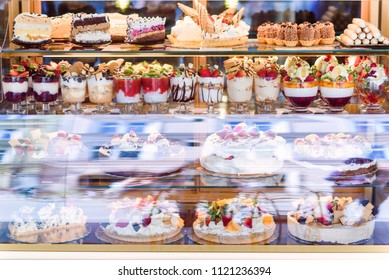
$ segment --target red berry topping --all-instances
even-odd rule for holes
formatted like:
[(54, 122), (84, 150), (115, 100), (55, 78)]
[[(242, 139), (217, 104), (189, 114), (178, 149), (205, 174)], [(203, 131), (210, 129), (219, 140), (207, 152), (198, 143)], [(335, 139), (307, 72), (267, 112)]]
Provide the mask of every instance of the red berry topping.
[(235, 77), (236, 73), (237, 72), (231, 72), (233, 73), (230, 73), (227, 75), (227, 79), (230, 80), (231, 80)]
[(205, 220), (206, 227), (207, 225), (208, 227), (211, 221), (211, 217), (209, 215)]
[(243, 225), (244, 226), (250, 228), (252, 228), (252, 217), (248, 217), (244, 220)]
[(269, 69), (271, 70), (267, 70), (266, 77), (271, 79), (272, 80), (276, 79), (278, 75), (279, 74), (275, 71), (277, 70)]
[(150, 216), (146, 216), (148, 217), (143, 218), (142, 223), (143, 227), (148, 227), (146, 226), (150, 225), (151, 221), (151, 217)]
[(234, 156), (230, 155), (232, 156), (230, 156), (224, 159), (226, 160), (230, 160), (234, 159)]
[(211, 77), (219, 77), (220, 75), (220, 70), (216, 69), (215, 68), (212, 72)]
[(232, 219), (232, 216), (230, 215), (226, 215), (222, 216), (222, 218), (223, 226), (226, 227)]
[(257, 74), (258, 76), (263, 78), (266, 77), (266, 73), (267, 73), (266, 69), (262, 69), (258, 71)]
[(246, 74), (244, 70), (238, 70), (236, 73), (235, 77), (242, 77), (246, 76)]
[(305, 80), (305, 82), (313, 82), (315, 79), (316, 78), (312, 75), (308, 75)]
[(59, 137), (65, 138), (69, 135), (64, 131), (59, 131), (57, 135)]
[(202, 77), (211, 77), (211, 71), (209, 67), (202, 67), (204, 68), (200, 68), (199, 72), (199, 76)]

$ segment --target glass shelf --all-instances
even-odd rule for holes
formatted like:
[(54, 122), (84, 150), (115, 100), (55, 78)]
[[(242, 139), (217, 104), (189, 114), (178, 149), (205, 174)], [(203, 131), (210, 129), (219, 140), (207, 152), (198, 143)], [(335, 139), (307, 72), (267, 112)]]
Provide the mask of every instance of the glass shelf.
[(309, 47), (304, 47), (292, 48), (263, 45), (259, 45), (256, 39), (250, 39), (246, 48), (228, 48), (178, 49), (170, 47), (167, 41), (162, 48), (151, 50), (130, 50), (129, 45), (117, 44), (110, 45), (101, 49), (54, 49), (29, 49), (9, 48), (3, 49), (3, 57), (28, 56), (61, 57), (151, 57), (192, 57), (196, 56), (211, 57), (242, 56), (266, 56), (271, 55), (286, 56), (290, 55), (307, 56), (315, 56), (329, 54), (340, 56), (357, 55), (389, 55), (389, 47), (371, 48), (349, 48), (340, 46), (338, 42), (331, 46)]

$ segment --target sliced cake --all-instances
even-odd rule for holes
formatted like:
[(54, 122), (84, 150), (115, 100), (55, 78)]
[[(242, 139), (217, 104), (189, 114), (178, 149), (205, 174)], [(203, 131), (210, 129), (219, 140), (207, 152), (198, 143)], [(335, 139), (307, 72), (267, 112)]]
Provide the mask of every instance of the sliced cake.
[(126, 42), (133, 43), (140, 43), (138, 44), (147, 43), (157, 43), (163, 41), (165, 38), (165, 26), (166, 18), (156, 17), (138, 17), (131, 15), (127, 17), (127, 37)]
[(105, 14), (86, 14), (81, 13), (74, 15), (71, 27), (71, 41), (75, 43), (84, 44), (102, 44), (111, 42), (110, 27), (109, 17)]
[(73, 14), (71, 13), (67, 13), (61, 16), (51, 17), (52, 25), (52, 32), (51, 36), (53, 40), (69, 40), (70, 36), (72, 20), (73, 18)]
[(46, 43), (51, 40), (52, 27), (52, 23), (50, 18), (43, 14), (26, 13), (22, 13), (15, 17), (13, 25), (13, 32), (12, 39), (13, 43), (22, 45), (29, 44), (41, 44)]

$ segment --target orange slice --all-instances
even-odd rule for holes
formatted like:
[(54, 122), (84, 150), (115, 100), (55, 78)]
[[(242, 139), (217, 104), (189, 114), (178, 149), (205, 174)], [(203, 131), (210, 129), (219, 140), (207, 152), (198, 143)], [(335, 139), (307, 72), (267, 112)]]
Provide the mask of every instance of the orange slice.
[(265, 226), (271, 226), (273, 222), (273, 217), (271, 215), (267, 214), (263, 217), (262, 221)]
[(231, 232), (239, 232), (241, 230), (241, 226), (237, 224), (232, 221), (231, 220), (225, 228), (226, 231)]

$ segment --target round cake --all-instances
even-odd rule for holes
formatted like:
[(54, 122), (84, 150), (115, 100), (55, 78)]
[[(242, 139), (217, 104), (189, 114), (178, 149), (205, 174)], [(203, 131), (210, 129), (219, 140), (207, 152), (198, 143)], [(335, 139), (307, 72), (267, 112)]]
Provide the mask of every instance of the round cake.
[(237, 198), (218, 200), (211, 203), (202, 204), (197, 211), (197, 218), (193, 224), (193, 228), (195, 235), (201, 239), (211, 242), (225, 244), (248, 244), (257, 243), (269, 239), (274, 233), (276, 226), (273, 219), (273, 216), (261, 208), (258, 201), (242, 197)]
[(353, 201), (352, 197), (344, 198), (327, 196), (314, 199), (301, 200), (297, 210), (287, 214), (287, 225), (289, 234), (294, 238), (301, 242), (317, 244), (348, 244), (363, 243), (371, 239), (374, 231), (375, 223), (374, 217), (372, 214), (373, 205), (367, 201)]
[(337, 134), (328, 134), (322, 137), (312, 133), (304, 138), (297, 138), (294, 142), (294, 161), (299, 164), (307, 168), (314, 168), (330, 172), (331, 177), (353, 176), (371, 174), (377, 172), (377, 160), (368, 158), (372, 150), (371, 144), (362, 136), (353, 136), (349, 134), (339, 133)]
[(50, 203), (38, 210), (34, 207), (24, 206), (17, 211), (14, 212), (11, 217), (13, 221), (9, 225), (10, 237), (15, 240), (27, 243), (60, 243), (72, 241), (84, 237), (88, 232), (86, 225), (86, 221), (87, 217), (84, 214), (82, 209), (74, 206), (59, 206), (53, 203)]
[(238, 175), (253, 175), (270, 176), (279, 172), (282, 168), (284, 162), (282, 156), (283, 150), (286, 140), (271, 131), (265, 132), (259, 131), (257, 127), (248, 127), (244, 122), (233, 127), (227, 125), (221, 130), (209, 136), (204, 145), (200, 159), (201, 166), (207, 170), (217, 174)]
[(111, 211), (109, 218), (109, 224), (102, 229), (106, 235), (117, 240), (131, 242), (149, 242), (162, 241), (176, 236), (181, 230), (184, 225), (184, 221), (180, 218), (178, 209), (176, 203), (167, 201), (158, 201), (148, 195), (146, 198), (137, 198), (133, 199), (127, 198), (111, 203), (110, 207)]

